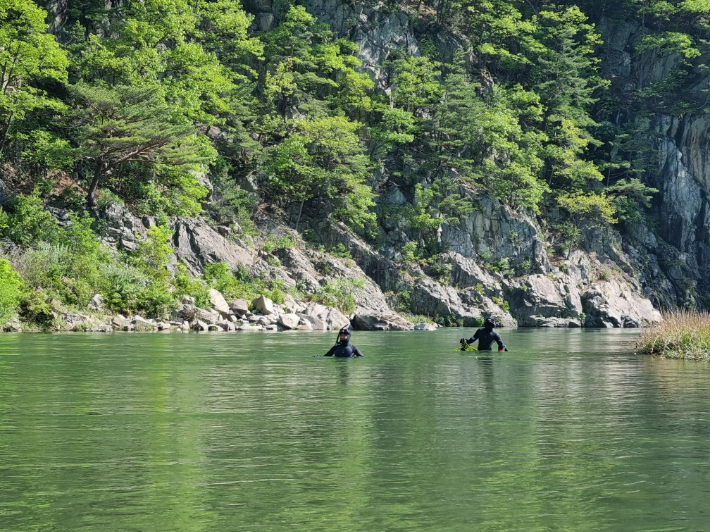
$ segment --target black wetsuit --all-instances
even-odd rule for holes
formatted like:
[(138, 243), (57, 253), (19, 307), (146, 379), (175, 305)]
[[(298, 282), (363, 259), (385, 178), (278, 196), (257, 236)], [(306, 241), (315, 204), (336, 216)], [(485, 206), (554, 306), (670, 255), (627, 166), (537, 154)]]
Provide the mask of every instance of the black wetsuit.
[(498, 345), (499, 350), (505, 350), (506, 348), (499, 334), (492, 329), (481, 328), (476, 331), (474, 335), (466, 341), (469, 345), (478, 339), (478, 351), (491, 351), (494, 340)]
[(357, 346), (346, 341), (347, 342), (341, 342), (333, 346), (324, 356), (347, 357), (362, 357), (364, 356), (360, 351)]

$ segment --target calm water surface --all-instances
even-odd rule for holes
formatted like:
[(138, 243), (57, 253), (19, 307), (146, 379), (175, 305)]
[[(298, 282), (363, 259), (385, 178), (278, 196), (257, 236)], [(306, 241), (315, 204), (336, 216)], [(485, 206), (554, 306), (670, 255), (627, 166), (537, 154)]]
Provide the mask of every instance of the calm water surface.
[(464, 330), (448, 329), (435, 332), (381, 333), (354, 332), (354, 340), (367, 358), (349, 360), (311, 357), (326, 351), (333, 344), (335, 333), (0, 335), (0, 530), (218, 530), (562, 530), (583, 531), (710, 530), (710, 365), (660, 360), (632, 354), (636, 331), (500, 330), (511, 351), (485, 361), (453, 350)]

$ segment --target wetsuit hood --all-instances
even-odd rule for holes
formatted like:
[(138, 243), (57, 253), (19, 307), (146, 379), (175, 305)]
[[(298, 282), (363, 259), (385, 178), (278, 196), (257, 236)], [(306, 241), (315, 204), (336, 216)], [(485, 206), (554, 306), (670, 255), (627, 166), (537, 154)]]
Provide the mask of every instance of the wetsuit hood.
[[(342, 345), (348, 345), (351, 337), (351, 334), (348, 328), (345, 327), (341, 329), (340, 330), (338, 334), (338, 343)], [(343, 334), (347, 335), (346, 339), (344, 340), (341, 338)]]
[(495, 322), (491, 319), (489, 318), (484, 321), (483, 326), (486, 330), (490, 331), (494, 329), (495, 327)]

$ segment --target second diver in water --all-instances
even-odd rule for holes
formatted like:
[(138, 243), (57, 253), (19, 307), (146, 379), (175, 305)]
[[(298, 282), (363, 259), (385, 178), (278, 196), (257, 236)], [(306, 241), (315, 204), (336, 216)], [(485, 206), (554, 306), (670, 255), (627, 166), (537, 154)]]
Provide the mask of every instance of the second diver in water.
[(348, 357), (362, 357), (364, 356), (357, 346), (350, 343), (351, 333), (347, 327), (344, 327), (339, 331), (337, 343), (323, 356)]
[(491, 351), (493, 342), (497, 343), (499, 352), (508, 351), (500, 336), (495, 330), (494, 332), (495, 322), (489, 318), (484, 321), (483, 328), (479, 328), (470, 339), (462, 338), (460, 341), (463, 348), (478, 340), (478, 351)]

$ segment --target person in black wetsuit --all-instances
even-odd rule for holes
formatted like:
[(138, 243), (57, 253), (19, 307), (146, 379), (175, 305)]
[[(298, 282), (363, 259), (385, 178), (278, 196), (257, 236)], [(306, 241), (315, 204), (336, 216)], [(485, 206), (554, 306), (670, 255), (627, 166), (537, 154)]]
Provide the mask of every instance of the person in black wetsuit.
[(337, 343), (323, 356), (348, 357), (362, 357), (364, 356), (358, 348), (358, 347), (350, 343), (351, 333), (347, 327), (344, 327), (339, 331)]
[(498, 345), (498, 352), (508, 351), (500, 336), (494, 329), (495, 323), (492, 319), (488, 318), (484, 321), (483, 328), (478, 329), (470, 339), (461, 338), (461, 345), (470, 344), (478, 340), (478, 351), (491, 351), (494, 340)]

